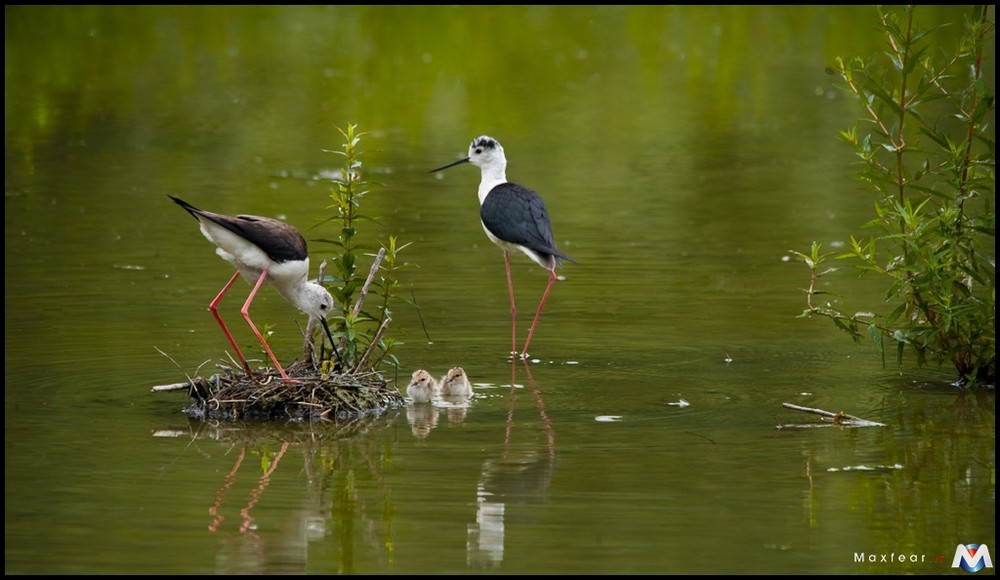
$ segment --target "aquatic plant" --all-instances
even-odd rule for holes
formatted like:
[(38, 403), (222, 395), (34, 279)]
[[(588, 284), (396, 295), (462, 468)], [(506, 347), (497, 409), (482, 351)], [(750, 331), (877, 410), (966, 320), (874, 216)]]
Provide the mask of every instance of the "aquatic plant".
[[(849, 250), (842, 254), (824, 253), (815, 241), (808, 253), (794, 252), (812, 271), (803, 316), (825, 316), (859, 343), (866, 334), (881, 351), (884, 365), (886, 350), (895, 351), (897, 365), (902, 369), (904, 351), (912, 351), (921, 367), (929, 361), (954, 365), (960, 385), (994, 385), (995, 377), (995, 96), (986, 77), (991, 77), (994, 27), (989, 5), (972, 8), (956, 47), (951, 51), (932, 43), (939, 28), (919, 29), (915, 16), (919, 6), (878, 8), (879, 29), (887, 45), (884, 52), (869, 59), (837, 59), (836, 73), (843, 81), (842, 89), (857, 98), (865, 116), (839, 136), (855, 150), (860, 166), (859, 178), (876, 193), (875, 218), (863, 226), (875, 232), (864, 238), (851, 237)], [(846, 314), (829, 302), (819, 304), (818, 280), (838, 269), (826, 263), (833, 257), (851, 261), (861, 273), (883, 277), (887, 284), (882, 307)]]
[[(399, 282), (397, 276), (398, 271), (412, 265), (399, 260), (399, 253), (409, 244), (399, 245), (395, 236), (389, 236), (373, 254), (373, 247), (357, 240), (358, 228), (361, 222), (379, 223), (377, 219), (361, 212), (361, 202), (369, 192), (368, 183), (363, 180), (360, 143), (365, 133), (357, 131), (357, 125), (348, 124), (346, 130), (336, 127), (344, 140), (341, 151), (330, 151), (343, 157), (343, 164), (332, 179), (334, 185), (329, 193), (332, 204), (327, 207), (336, 211), (322, 223), (336, 223), (338, 232), (337, 238), (324, 238), (316, 241), (336, 247), (331, 262), (334, 272), (327, 277), (328, 288), (341, 309), (339, 315), (327, 316), (342, 360), (336, 360), (333, 353), (320, 353), (321, 362), (329, 373), (338, 370), (350, 373), (376, 371), (385, 363), (395, 366), (398, 362), (391, 351), (397, 341), (385, 334), (392, 319), (392, 307), (398, 299)], [(359, 270), (359, 258), (372, 258), (370, 268)], [(368, 302), (369, 293), (378, 299)]]

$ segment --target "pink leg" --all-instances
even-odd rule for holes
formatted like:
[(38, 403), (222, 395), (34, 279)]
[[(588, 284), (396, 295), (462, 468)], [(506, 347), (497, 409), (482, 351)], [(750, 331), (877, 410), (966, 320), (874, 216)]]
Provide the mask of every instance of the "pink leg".
[(546, 289), (542, 296), (531, 327), (528, 334), (522, 353), (522, 357), (528, 357), (528, 348), (545, 303), (557, 277), (554, 270), (550, 272), (549, 282)]
[(268, 271), (264, 270), (256, 283), (241, 310), (241, 313), (276, 367), (283, 379), (290, 380), (268, 345), (264, 338), (250, 318), (249, 313), (249, 308), (256, 294), (267, 278)]
[(242, 353), (232, 335), (226, 326), (218, 312), (218, 304), (240, 275), (238, 270), (210, 304), (209, 308), (232, 346), (243, 364), (245, 371), (249, 376), (253, 374), (246, 359)]
[(516, 356), (517, 352), (516, 347), (516, 308), (509, 261), (509, 255), (508, 251), (504, 250), (505, 269), (507, 278), (510, 301), (510, 308), (512, 323), (512, 355)]

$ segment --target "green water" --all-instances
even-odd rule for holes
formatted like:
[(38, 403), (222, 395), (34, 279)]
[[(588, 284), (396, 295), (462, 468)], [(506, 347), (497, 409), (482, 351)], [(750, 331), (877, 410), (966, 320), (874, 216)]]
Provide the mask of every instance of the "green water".
[[(837, 57), (880, 51), (871, 7), (463, 7), (7, 7), (5, 11), (5, 572), (14, 574), (421, 573), (948, 573), (958, 544), (995, 544), (995, 406), (993, 395), (958, 395), (950, 369), (883, 366), (872, 345), (857, 346), (825, 321), (799, 319), (808, 272), (788, 251), (842, 243), (871, 217), (871, 200), (854, 178), (852, 152), (835, 138), (859, 113), (825, 69)], [(363, 171), (372, 185), (363, 210), (381, 219), (362, 235), (399, 238), (409, 263), (392, 327), (402, 384), (417, 367), (439, 375), (463, 365), (478, 392), (468, 408), (412, 406), (373, 420), (331, 425), (237, 425), (188, 422), (183, 394), (150, 394), (152, 385), (179, 382), (225, 357), (228, 344), (205, 308), (232, 273), (168, 193), (211, 211), (276, 216), (300, 227), (311, 242), (314, 269), (327, 256), (329, 172), (340, 166), (338, 125), (363, 129)], [(511, 365), (509, 308), (501, 252), (485, 238), (477, 216), (478, 171), (469, 165), (430, 175), (427, 171), (463, 156), (471, 139), (483, 133), (499, 138), (507, 151), (509, 178), (544, 195), (560, 248), (580, 262), (563, 267), (532, 343), (533, 362)], [(282, 361), (300, 356), (299, 315), (272, 290), (264, 289), (252, 313), (275, 332), (271, 344)], [(547, 273), (521, 256), (512, 263), (522, 342)], [(858, 415), (887, 425), (880, 429), (795, 428), (820, 419), (782, 408), (784, 402)], [(847, 304), (868, 307), (881, 288), (846, 271), (834, 279)], [(244, 284), (223, 307), (242, 345), (254, 340), (238, 322)], [(960, 21), (963, 7), (920, 7), (926, 22)]]

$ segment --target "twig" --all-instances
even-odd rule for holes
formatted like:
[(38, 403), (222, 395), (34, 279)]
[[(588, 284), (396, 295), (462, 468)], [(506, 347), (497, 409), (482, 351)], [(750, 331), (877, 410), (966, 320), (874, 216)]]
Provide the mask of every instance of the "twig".
[(182, 383), (178, 383), (163, 385), (159, 385), (151, 387), (151, 392), (166, 392), (182, 390), (187, 390), (191, 387), (189, 382), (184, 382)]
[(371, 285), (378, 271), (380, 265), (386, 253), (386, 248), (381, 247), (371, 267), (370, 272), (361, 290), (357, 301), (353, 310), (353, 317), (356, 319), (360, 312), (362, 305), (366, 298)]
[(387, 317), (383, 322), (370, 344), (368, 348), (357, 364), (351, 371), (352, 373), (357, 371), (362, 368), (370, 355), (377, 346), (384, 332), (392, 319)]
[[(829, 420), (831, 425), (868, 426), (885, 426), (884, 424), (849, 415), (842, 412), (834, 413), (826, 410), (804, 407), (788, 403), (783, 403), (783, 407), (789, 409), (819, 415)], [(779, 429), (785, 426), (779, 425)]]
[(804, 407), (788, 403), (783, 403), (783, 407), (790, 409), (819, 415), (836, 420), (844, 418), (854, 420), (863, 421), (863, 419), (845, 414), (843, 412), (835, 413), (819, 409)]

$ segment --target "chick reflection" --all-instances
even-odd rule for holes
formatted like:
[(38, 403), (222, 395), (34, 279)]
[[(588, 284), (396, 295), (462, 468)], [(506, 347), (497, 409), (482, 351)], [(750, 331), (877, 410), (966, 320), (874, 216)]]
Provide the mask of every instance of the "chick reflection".
[(408, 406), (406, 413), (407, 419), (411, 427), (411, 431), (414, 436), (419, 439), (424, 439), (430, 435), (431, 430), (437, 426), (439, 410), (429, 403), (415, 403)]

